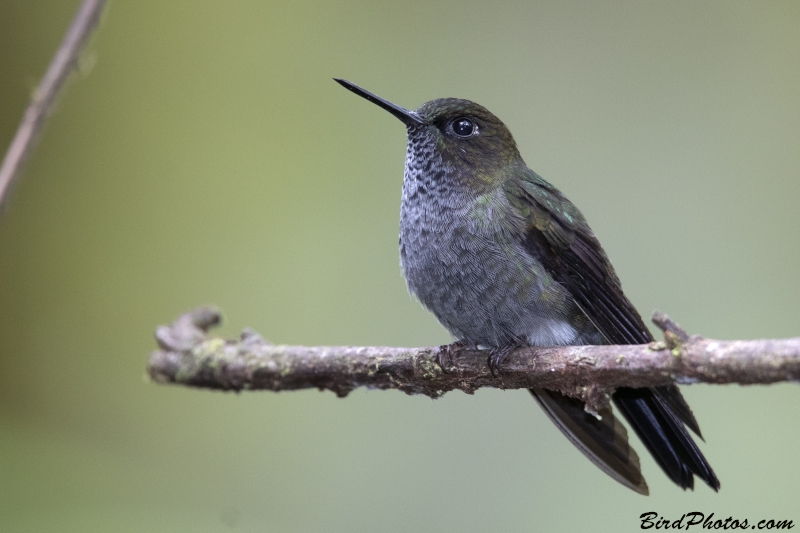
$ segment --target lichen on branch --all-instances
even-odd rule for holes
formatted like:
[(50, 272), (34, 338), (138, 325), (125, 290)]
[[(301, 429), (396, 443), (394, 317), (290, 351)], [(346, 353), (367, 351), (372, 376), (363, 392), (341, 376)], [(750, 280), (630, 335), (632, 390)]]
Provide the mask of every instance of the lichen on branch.
[(689, 335), (663, 313), (656, 312), (652, 320), (665, 333), (665, 340), (645, 345), (522, 347), (508, 356), (499, 375), (493, 376), (487, 364), (488, 351), (456, 347), (452, 352), (454, 366), (444, 370), (437, 362), (438, 347), (409, 348), (340, 346), (336, 347), (309, 347), (272, 344), (248, 328), (237, 339), (225, 339), (208, 335), (208, 330), (222, 321), (219, 311), (210, 307), (201, 307), (179, 317), (172, 325), (159, 327), (156, 333), (159, 349), (151, 354), (147, 372), (154, 382), (224, 390), (264, 390), (277, 391), (313, 388), (332, 391), (342, 398), (357, 387), (400, 390), (409, 394), (422, 394), (434, 398), (452, 390), (460, 390), (469, 394), (482, 387), (513, 389), (540, 387), (558, 391), (585, 401), (589, 409), (596, 410), (607, 403), (609, 393), (619, 386), (642, 387), (681, 383), (712, 383), (767, 384), (800, 379), (800, 339), (720, 341)]

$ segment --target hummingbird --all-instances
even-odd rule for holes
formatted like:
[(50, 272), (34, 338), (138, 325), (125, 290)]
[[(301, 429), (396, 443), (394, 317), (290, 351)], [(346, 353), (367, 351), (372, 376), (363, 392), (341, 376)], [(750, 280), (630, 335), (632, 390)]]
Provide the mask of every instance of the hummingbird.
[[(493, 374), (501, 372), (503, 360), (519, 346), (614, 344), (644, 344), (655, 341), (636, 309), (626, 297), (610, 261), (581, 212), (558, 189), (529, 168), (523, 160), (511, 133), (504, 123), (484, 107), (469, 100), (449, 98), (431, 100), (414, 111), (400, 107), (348, 81), (334, 78), (340, 85), (391, 113), (407, 127), (407, 143), (400, 217), (400, 262), (409, 290), (457, 340), (439, 349), (438, 360), (444, 371), (455, 347), (489, 348), (488, 364)], [(693, 489), (695, 475), (717, 492), (721, 484), (686, 428), (702, 439), (697, 421), (676, 385), (647, 388), (617, 388), (610, 398), (666, 475), (682, 489)], [(609, 405), (595, 415), (586, 411), (582, 401), (554, 391), (534, 387), (529, 392), (564, 435), (594, 464), (619, 483), (645, 496), (649, 491), (636, 452), (629, 444), (626, 430)]]

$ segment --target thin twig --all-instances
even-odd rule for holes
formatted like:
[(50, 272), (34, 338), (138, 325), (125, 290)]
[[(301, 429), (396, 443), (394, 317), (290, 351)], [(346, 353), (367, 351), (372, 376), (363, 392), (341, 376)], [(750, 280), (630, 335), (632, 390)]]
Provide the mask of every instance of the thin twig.
[(221, 321), (220, 313), (212, 308), (200, 308), (182, 316), (170, 326), (161, 326), (155, 334), (160, 349), (152, 354), (148, 366), (148, 374), (156, 382), (225, 390), (294, 390), (308, 388), (328, 389), (343, 397), (357, 387), (400, 390), (410, 394), (423, 394), (435, 398), (455, 388), (471, 394), (481, 386), (508, 389), (543, 387), (583, 399), (595, 411), (604, 406), (611, 391), (619, 386), (636, 387), (656, 386), (674, 383), (712, 383), (767, 384), (800, 379), (800, 338), (779, 340), (718, 341), (687, 335), (665, 315), (659, 313), (654, 320), (664, 329), (667, 340), (646, 345), (537, 347), (518, 349), (507, 358), (499, 375), (493, 377), (486, 363), (488, 352), (468, 349), (453, 350), (455, 367), (444, 371), (436, 361), (437, 348), (339, 347), (309, 347), (273, 345), (251, 330), (245, 330), (238, 341), (207, 336), (208, 329)]
[(0, 209), (2, 209), (7, 192), (18, 177), (23, 166), (33, 149), (57, 97), (91, 33), (100, 19), (106, 0), (84, 0), (38, 87), (34, 93), (15, 136), (0, 167)]

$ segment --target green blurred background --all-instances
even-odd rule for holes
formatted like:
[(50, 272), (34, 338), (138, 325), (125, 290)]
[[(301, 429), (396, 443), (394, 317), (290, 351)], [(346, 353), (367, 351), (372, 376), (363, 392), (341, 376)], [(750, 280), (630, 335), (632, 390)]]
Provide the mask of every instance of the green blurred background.
[[(798, 385), (684, 387), (708, 441), (701, 445), (723, 483), (719, 495), (702, 486), (686, 494), (670, 484), (649, 456), (642, 459), (652, 496), (644, 499), (610, 480), (567, 443), (525, 392), (480, 391), (472, 397), (454, 392), (437, 401), (390, 392), (356, 391), (344, 400), (319, 392), (229, 394), (154, 385), (143, 378), (154, 327), (199, 304), (216, 303), (226, 312), (225, 335), (251, 326), (276, 343), (430, 345), (449, 342), (449, 335), (407, 293), (398, 264), (397, 227), (405, 142), (404, 129), (394, 118), (337, 86), (330, 77), (344, 77), (409, 108), (436, 97), (457, 96), (481, 102), (508, 123), (529, 166), (557, 185), (584, 211), (614, 262), (627, 293), (645, 316), (658, 307), (693, 332), (722, 339), (800, 336), (800, 3), (796, 2), (407, 2), (386, 1), (316, 2), (115, 2), (109, 8), (0, 221), (0, 531), (289, 531), (637, 531), (639, 514), (651, 510), (671, 518), (697, 510), (720, 517), (800, 519), (796, 506), (800, 475)], [(36, 85), (80, 2), (1, 0), (0, 5), (0, 145), (4, 152)]]

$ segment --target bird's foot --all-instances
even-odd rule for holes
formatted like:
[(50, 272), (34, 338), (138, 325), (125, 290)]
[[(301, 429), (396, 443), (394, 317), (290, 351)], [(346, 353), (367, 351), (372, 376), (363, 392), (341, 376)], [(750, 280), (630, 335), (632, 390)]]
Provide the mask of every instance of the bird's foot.
[(509, 355), (515, 350), (523, 344), (519, 342), (516, 342), (502, 346), (495, 347), (490, 350), (490, 354), (488, 358), (488, 365), (491, 372), (494, 377), (497, 377), (500, 372), (500, 366), (507, 357)]
[(465, 348), (466, 344), (460, 341), (457, 341), (450, 344), (440, 346), (436, 354), (436, 360), (444, 373), (448, 373), (450, 366), (457, 370), (453, 357), (455, 352), (459, 351)]

